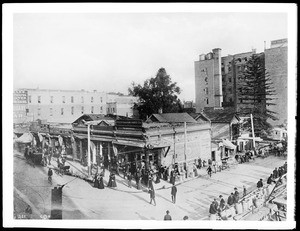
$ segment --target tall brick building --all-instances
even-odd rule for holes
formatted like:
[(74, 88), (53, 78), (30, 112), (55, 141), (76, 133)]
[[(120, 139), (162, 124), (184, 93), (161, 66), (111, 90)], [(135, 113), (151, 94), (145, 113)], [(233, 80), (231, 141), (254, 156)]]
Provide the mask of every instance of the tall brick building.
[[(254, 54), (256, 54), (256, 50), (221, 57), (221, 48), (216, 48), (209, 53), (200, 55), (199, 61), (195, 61), (195, 77), (196, 99), (196, 112), (201, 112), (206, 107), (212, 108), (230, 107), (234, 107), (237, 113), (243, 105), (243, 103), (239, 98), (239, 93), (238, 89), (242, 79), (242, 73), (244, 70), (247, 60)], [(269, 109), (278, 113), (278, 121), (269, 120), (272, 125), (282, 124), (287, 118), (287, 39), (282, 39), (271, 41), (271, 47), (263, 52), (259, 54), (264, 60), (266, 71), (269, 73), (276, 91), (276, 96), (277, 100), (272, 101), (277, 105), (269, 106)], [(265, 102), (262, 102), (262, 107), (266, 107)]]
[(287, 54), (288, 47), (287, 46), (287, 39), (283, 39), (279, 40), (271, 41), (271, 48), (264, 50), (265, 56), (265, 66), (267, 71), (272, 78), (273, 85), (276, 91), (276, 98), (273, 102), (277, 105), (272, 105), (268, 106), (268, 109), (278, 113), (277, 116), (280, 119), (276, 121), (270, 120), (269, 122), (273, 125), (279, 125), (287, 122), (287, 110), (288, 112), (287, 103), (287, 77), (288, 73)]

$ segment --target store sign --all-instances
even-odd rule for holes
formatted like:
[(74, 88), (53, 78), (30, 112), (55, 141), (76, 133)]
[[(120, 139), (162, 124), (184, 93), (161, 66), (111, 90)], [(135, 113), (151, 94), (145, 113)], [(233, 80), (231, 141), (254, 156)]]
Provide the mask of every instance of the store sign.
[(14, 104), (27, 104), (28, 102), (28, 95), (27, 91), (23, 90), (16, 90), (18, 91), (14, 91)]

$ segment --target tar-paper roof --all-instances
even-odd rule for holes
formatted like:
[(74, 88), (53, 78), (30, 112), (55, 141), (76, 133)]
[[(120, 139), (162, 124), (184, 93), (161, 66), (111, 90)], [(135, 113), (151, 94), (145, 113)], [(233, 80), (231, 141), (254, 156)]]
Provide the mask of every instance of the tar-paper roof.
[(147, 122), (153, 122), (170, 123), (181, 123), (185, 122), (192, 123), (197, 123), (197, 121), (187, 113), (164, 113), (160, 114), (153, 114), (148, 118)]
[(212, 108), (204, 108), (203, 112), (201, 112), (205, 117), (210, 118), (208, 119), (212, 122), (219, 123), (230, 123), (235, 116), (239, 121), (240, 119), (236, 114), (234, 108), (224, 108), (220, 109)]
[(77, 123), (82, 120), (89, 121), (105, 121), (107, 122), (109, 120), (124, 119), (124, 118), (128, 119), (127, 117), (116, 115), (108, 114), (110, 115), (100, 114), (85, 114), (76, 119), (73, 123)]

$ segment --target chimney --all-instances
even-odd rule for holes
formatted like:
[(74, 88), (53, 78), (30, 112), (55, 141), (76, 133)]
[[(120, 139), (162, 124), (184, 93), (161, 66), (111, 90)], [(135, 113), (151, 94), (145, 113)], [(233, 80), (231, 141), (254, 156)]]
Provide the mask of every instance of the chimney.
[(161, 108), (158, 109), (158, 114), (162, 114), (163, 113), (163, 109)]

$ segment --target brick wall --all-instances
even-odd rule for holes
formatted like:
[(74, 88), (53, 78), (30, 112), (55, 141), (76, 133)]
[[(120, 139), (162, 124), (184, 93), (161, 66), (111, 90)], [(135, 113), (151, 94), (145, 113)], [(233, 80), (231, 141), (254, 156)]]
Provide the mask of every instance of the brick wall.
[(287, 47), (279, 47), (277, 48), (265, 49), (265, 61), (266, 69), (272, 79), (273, 85), (276, 91), (276, 99), (272, 101), (277, 105), (268, 106), (269, 111), (270, 110), (278, 113), (277, 117), (280, 119), (278, 121), (268, 120), (272, 125), (279, 125), (283, 123), (287, 118), (287, 90), (288, 92), (287, 85)]

